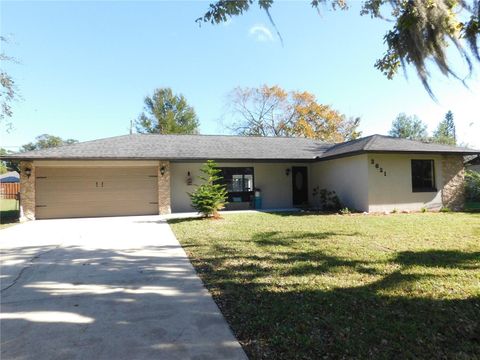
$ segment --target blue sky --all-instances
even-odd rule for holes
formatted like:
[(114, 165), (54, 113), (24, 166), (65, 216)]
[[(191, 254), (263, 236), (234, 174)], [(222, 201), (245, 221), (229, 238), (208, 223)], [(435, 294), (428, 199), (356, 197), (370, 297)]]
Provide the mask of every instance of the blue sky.
[[(363, 135), (388, 132), (392, 121), (398, 113), (416, 114), (433, 129), (449, 108), (454, 112), (459, 140), (480, 149), (480, 117), (478, 107), (480, 100), (480, 85), (477, 73), (469, 82), (469, 90), (456, 81), (441, 77), (432, 67), (432, 85), (440, 103), (435, 103), (424, 90), (412, 69), (408, 69), (408, 80), (401, 73), (395, 80), (388, 80), (372, 66), (385, 50), (382, 37), (391, 24), (359, 15), (359, 3), (355, 1), (347, 12), (324, 9), (320, 16), (305, 2), (277, 2), (271, 11), (284, 40), (282, 45), (264, 13), (256, 9), (223, 25), (196, 24), (194, 20), (206, 11), (208, 2), (127, 2), (123, 1), (83, 2), (1, 2), (1, 33), (11, 41), (1, 49), (19, 60), (21, 64), (3, 64), (15, 79), (23, 99), (14, 104), (13, 129), (8, 133), (1, 128), (1, 144), (12, 150), (44, 133), (83, 140), (128, 134), (129, 124), (142, 110), (144, 97), (158, 87), (170, 86), (176, 92), (184, 94), (200, 118), (201, 132), (206, 134), (229, 133), (224, 125), (228, 122), (225, 104), (228, 92), (237, 86), (279, 85), (288, 90), (304, 90), (314, 93), (320, 102), (328, 104), (350, 116), (360, 116)], [(453, 55), (453, 61), (460, 71), (464, 69), (460, 60)]]

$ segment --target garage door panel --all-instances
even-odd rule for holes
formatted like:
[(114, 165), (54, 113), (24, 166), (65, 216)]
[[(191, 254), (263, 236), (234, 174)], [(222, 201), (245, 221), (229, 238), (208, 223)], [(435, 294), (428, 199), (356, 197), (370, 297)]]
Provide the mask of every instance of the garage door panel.
[(36, 172), (36, 218), (49, 218), (130, 215), (137, 215), (158, 214), (158, 198), (157, 167), (151, 167), (70, 168), (60, 167), (56, 168), (48, 167), (37, 167)]

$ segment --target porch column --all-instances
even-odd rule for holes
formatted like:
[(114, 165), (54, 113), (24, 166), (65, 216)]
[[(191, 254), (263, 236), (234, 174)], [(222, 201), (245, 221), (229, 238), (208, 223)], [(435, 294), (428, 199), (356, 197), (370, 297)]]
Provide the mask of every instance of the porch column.
[(442, 201), (443, 205), (453, 210), (460, 210), (464, 207), (465, 195), (464, 177), (465, 173), (463, 159), (463, 157), (458, 155), (444, 155), (442, 158), (442, 170), (443, 178)]
[[(35, 220), (35, 167), (32, 161), (21, 161), (19, 166), (20, 170), (20, 221), (22, 222), (31, 220)], [(28, 176), (25, 172), (30, 169), (30, 175)]]
[(170, 161), (160, 161), (158, 169), (158, 201), (159, 213), (160, 215), (167, 214), (171, 214), (171, 200), (170, 177)]

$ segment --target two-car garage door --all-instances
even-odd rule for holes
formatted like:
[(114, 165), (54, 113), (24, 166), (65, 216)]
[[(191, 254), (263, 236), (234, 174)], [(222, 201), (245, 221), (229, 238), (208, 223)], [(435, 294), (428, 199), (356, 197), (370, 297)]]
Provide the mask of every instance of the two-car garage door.
[(36, 167), (36, 219), (78, 217), (102, 216), (141, 215), (158, 214), (158, 190), (157, 167), (40, 167)]

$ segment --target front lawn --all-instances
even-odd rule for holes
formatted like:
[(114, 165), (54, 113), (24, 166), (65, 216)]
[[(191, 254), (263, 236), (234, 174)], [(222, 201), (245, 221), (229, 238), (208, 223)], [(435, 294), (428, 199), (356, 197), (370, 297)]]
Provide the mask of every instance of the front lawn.
[(13, 225), (14, 223), (18, 221), (19, 215), (18, 201), (14, 199), (0, 199), (0, 229)]
[(480, 351), (480, 214), (454, 213), (423, 213), (380, 216), (368, 215), (226, 214), (223, 220), (180, 219), (170, 221), (172, 228), (251, 359), (392, 358), (452, 358), (465, 359), (478, 358)]

